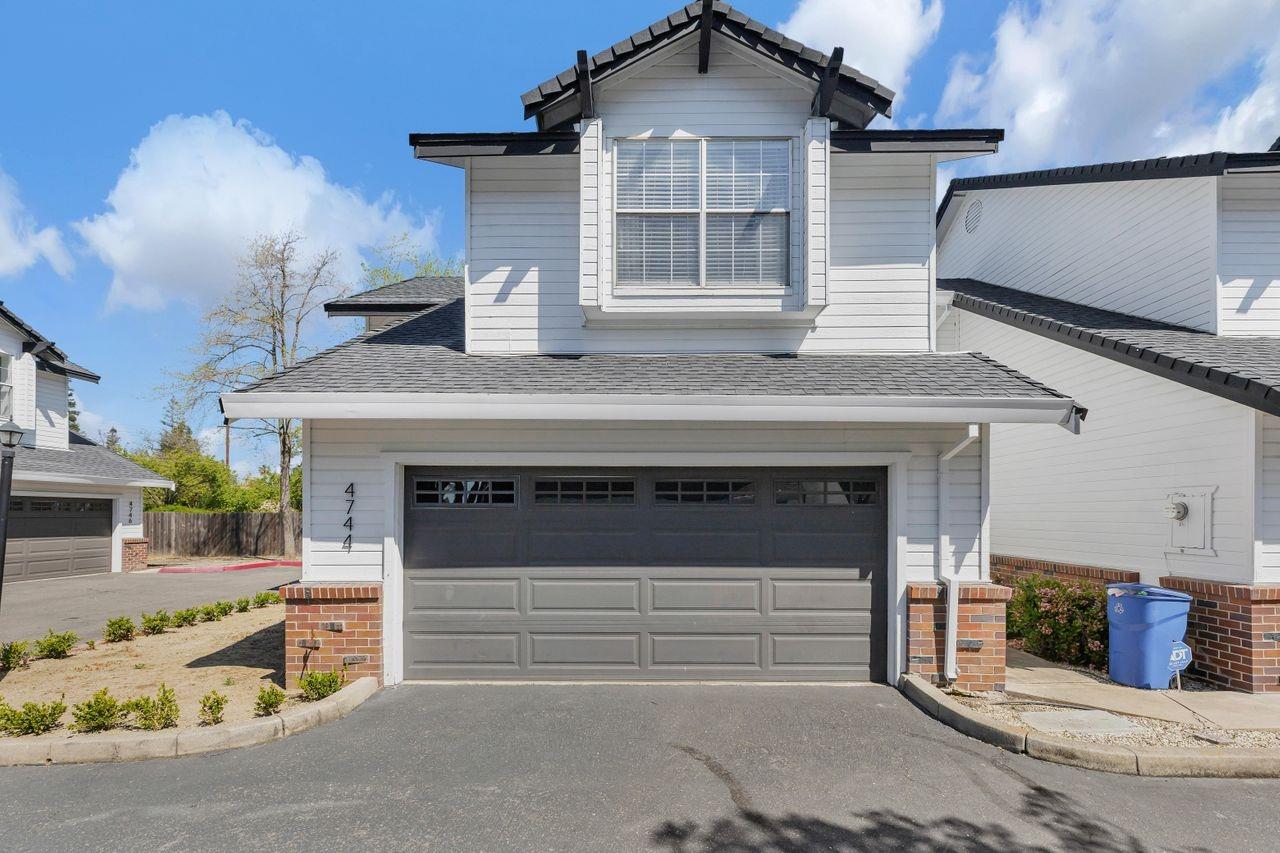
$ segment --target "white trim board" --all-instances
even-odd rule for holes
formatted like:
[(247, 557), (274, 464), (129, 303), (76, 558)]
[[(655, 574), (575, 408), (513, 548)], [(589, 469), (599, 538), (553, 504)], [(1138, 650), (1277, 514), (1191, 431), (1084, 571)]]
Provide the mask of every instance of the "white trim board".
[(901, 570), (907, 563), (908, 531), (908, 468), (913, 455), (910, 451), (870, 452), (634, 452), (416, 452), (382, 451), (382, 487), (391, 497), (384, 510), (383, 575), (383, 661), (385, 685), (403, 682), (404, 657), (403, 638), (403, 560), (402, 556), (405, 468), (409, 466), (506, 465), (512, 466), (567, 465), (578, 467), (615, 466), (744, 467), (886, 467), (890, 500), (887, 509), (887, 634), (886, 646), (888, 683), (895, 683), (899, 674), (905, 670), (906, 616), (906, 580)]

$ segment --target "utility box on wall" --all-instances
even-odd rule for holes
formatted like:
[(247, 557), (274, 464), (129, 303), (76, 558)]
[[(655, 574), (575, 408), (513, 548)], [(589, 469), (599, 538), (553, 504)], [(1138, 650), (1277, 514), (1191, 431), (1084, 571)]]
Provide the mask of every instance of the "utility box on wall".
[(1213, 556), (1212, 529), (1213, 497), (1217, 487), (1198, 487), (1169, 492), (1163, 510), (1169, 524), (1168, 545), (1167, 550), (1172, 553), (1205, 554)]

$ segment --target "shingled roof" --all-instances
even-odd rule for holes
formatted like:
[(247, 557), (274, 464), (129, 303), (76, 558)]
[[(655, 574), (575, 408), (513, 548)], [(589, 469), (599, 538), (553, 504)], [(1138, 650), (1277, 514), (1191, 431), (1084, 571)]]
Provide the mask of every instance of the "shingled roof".
[(938, 289), (954, 291), (952, 305), (990, 318), (1267, 413), (1280, 416), (1280, 337), (1225, 337), (969, 279), (939, 279)]
[(422, 276), (404, 280), (325, 303), (324, 310), (331, 316), (415, 313), (462, 297), (464, 289), (462, 276)]
[[(714, 0), (711, 7), (711, 30), (818, 84), (830, 57), (782, 34), (740, 12), (721, 0)], [(598, 82), (682, 37), (699, 31), (702, 3), (691, 3), (588, 59), (587, 66), (591, 81)], [(835, 95), (828, 113), (830, 117), (853, 128), (863, 128), (877, 113), (890, 117), (894, 91), (850, 66), (840, 64)], [(569, 126), (582, 115), (578, 110), (557, 111), (550, 120), (547, 116), (552, 106), (572, 99), (576, 101), (579, 88), (577, 66), (571, 66), (521, 96), (525, 118), (537, 117), (539, 130), (553, 130)]]
[(114, 481), (136, 485), (172, 488), (172, 483), (156, 473), (74, 432), (70, 432), (68, 450), (20, 446), (15, 450), (14, 475), (17, 479), (40, 479), (50, 475), (71, 479), (85, 479)]
[(457, 300), (381, 330), (365, 333), (238, 392), (339, 392), (343, 393), (398, 392), (467, 394), (754, 395), (807, 396), (991, 398), (1025, 400), (1068, 399), (1063, 395), (982, 355), (970, 353), (839, 354), (770, 355), (766, 354), (569, 355), (471, 356), (464, 352), (463, 301)]

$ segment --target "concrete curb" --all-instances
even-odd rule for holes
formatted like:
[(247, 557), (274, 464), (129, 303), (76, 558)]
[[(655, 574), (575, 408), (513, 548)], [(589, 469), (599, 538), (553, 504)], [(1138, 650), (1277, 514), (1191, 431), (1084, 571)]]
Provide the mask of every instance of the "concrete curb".
[(61, 735), (0, 739), (0, 766), (121, 762), (199, 754), (267, 743), (344, 717), (380, 689), (375, 677), (363, 677), (345, 686), (333, 695), (317, 701), (293, 706), (273, 716), (217, 726), (156, 732), (135, 732), (94, 735)]
[(940, 721), (969, 736), (1009, 751), (1056, 763), (1110, 773), (1162, 777), (1240, 778), (1280, 778), (1280, 749), (1194, 749), (1138, 747), (1073, 740), (1001, 722), (965, 706), (916, 674), (903, 674), (898, 687), (916, 706)]
[(219, 566), (164, 566), (154, 570), (160, 573), (215, 573), (241, 571), (263, 568), (282, 567), (301, 567), (301, 561), (281, 560), (270, 560)]

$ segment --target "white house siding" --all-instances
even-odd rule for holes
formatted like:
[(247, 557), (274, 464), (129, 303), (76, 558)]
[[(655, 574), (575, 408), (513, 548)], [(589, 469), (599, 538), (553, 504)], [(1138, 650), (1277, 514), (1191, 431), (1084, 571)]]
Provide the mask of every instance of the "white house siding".
[(28, 444), (34, 442), (34, 431), (36, 427), (36, 411), (35, 388), (36, 380), (35, 357), (23, 352), (24, 336), (7, 323), (0, 322), (0, 353), (11, 357), (11, 370), (10, 381), (13, 387), (13, 420), (28, 433), (23, 441)]
[(1259, 415), (1258, 488), (1259, 492), (1257, 522), (1258, 556), (1257, 581), (1261, 583), (1280, 583), (1280, 418), (1268, 415)]
[(1219, 227), (1218, 272), (1220, 284), (1220, 333), (1226, 335), (1280, 335), (1280, 174), (1236, 174), (1223, 176), (1219, 182)]
[(579, 166), (577, 158), (556, 156), (479, 158), (472, 162), (469, 184), (470, 243), (468, 301), (470, 351), (480, 354), (523, 354), (541, 352), (766, 351), (919, 351), (929, 349), (929, 296), (933, 231), (931, 205), (933, 168), (927, 155), (844, 154), (831, 157), (831, 248), (826, 307), (812, 329), (727, 328), (715, 329), (621, 330), (584, 327), (579, 300)]
[[(1253, 579), (1253, 410), (1136, 369), (963, 310), (956, 310), (959, 347), (984, 353), (1067, 394), (1090, 410), (1080, 436), (1016, 425), (992, 425), (991, 468), (992, 553), (1139, 571), (1145, 583), (1167, 574), (1245, 582)], [(1217, 555), (1166, 554), (1169, 525), (1161, 510), (1172, 490), (1217, 486), (1213, 501), (1212, 543)]]
[(63, 376), (36, 371), (35, 430), (34, 443), (35, 447), (68, 450), (67, 378)]
[[(384, 451), (409, 452), (617, 452), (619, 464), (625, 464), (625, 453), (697, 452), (912, 452), (908, 473), (907, 563), (901, 570), (902, 580), (929, 580), (936, 577), (937, 511), (937, 457), (964, 435), (963, 426), (880, 425), (767, 428), (729, 424), (700, 424), (675, 427), (600, 423), (561, 425), (398, 421), (312, 421), (307, 424), (304, 574), (305, 580), (374, 581), (382, 579), (385, 514), (393, 485), (385, 482)], [(968, 578), (981, 577), (981, 444), (976, 442), (952, 461), (950, 525), (953, 561)], [(351, 550), (344, 550), (347, 485), (356, 487)], [(1049, 427), (1040, 427), (1040, 434), (1054, 431)]]
[[(1115, 311), (1214, 332), (1216, 323), (1216, 177), (995, 189), (969, 192), (939, 247), (939, 269), (945, 278), (971, 278)], [(970, 205), (982, 204), (980, 222), (970, 234), (963, 223)]]

